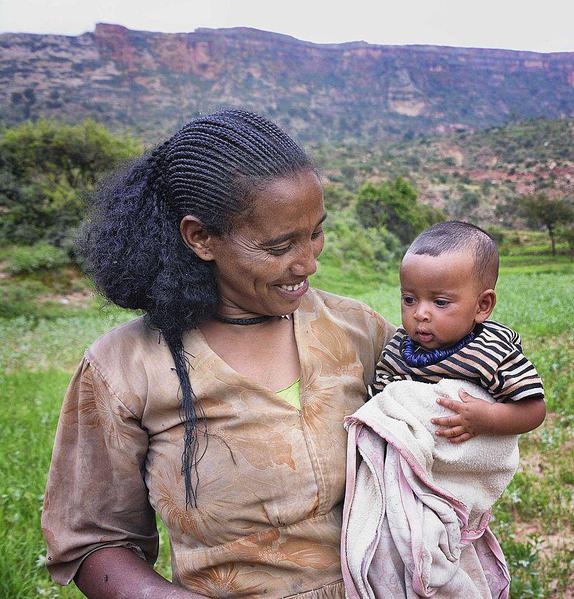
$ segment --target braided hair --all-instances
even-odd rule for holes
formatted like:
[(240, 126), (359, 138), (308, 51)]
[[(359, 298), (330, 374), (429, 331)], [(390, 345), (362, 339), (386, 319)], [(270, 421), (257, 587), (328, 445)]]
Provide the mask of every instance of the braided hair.
[(180, 415), (184, 425), (184, 449), (182, 457), (182, 472), (185, 480), (186, 506), (197, 506), (197, 427), (198, 421), (182, 338), (183, 333), (214, 315), (219, 302), (213, 263), (202, 260), (185, 245), (179, 231), (180, 222), (187, 214), (197, 217), (208, 232), (219, 236), (229, 232), (237, 216), (248, 211), (254, 193), (271, 180), (314, 168), (303, 150), (285, 133), (273, 123), (258, 115), (241, 110), (227, 110), (199, 118), (187, 124), (172, 137), (105, 182), (91, 200), (90, 217), (81, 234), (79, 248), (85, 260), (85, 269), (101, 293), (110, 301), (124, 308), (143, 310), (150, 325), (161, 332), (171, 352), (180, 385), (181, 406)]

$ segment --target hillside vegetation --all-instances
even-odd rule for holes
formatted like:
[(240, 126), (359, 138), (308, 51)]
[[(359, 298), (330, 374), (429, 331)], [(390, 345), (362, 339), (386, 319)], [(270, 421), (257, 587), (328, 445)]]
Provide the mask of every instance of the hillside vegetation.
[(520, 196), (542, 191), (563, 195), (572, 195), (574, 191), (574, 120), (553, 120), (539, 119), (502, 127), (496, 127), (474, 132), (464, 130), (438, 137), (408, 136), (400, 142), (363, 145), (359, 143), (311, 147), (338, 204), (349, 204), (353, 194), (365, 181), (377, 182), (400, 176), (410, 182), (418, 192), (420, 201), (442, 210), (450, 217), (467, 220), (484, 225), (524, 226), (524, 222), (512, 208)]

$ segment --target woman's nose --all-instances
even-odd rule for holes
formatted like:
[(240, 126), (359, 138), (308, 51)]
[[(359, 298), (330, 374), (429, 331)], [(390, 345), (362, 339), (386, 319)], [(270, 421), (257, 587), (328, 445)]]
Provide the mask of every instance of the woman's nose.
[(317, 258), (312, 244), (307, 244), (299, 253), (292, 267), (294, 274), (307, 277), (313, 275), (317, 270)]

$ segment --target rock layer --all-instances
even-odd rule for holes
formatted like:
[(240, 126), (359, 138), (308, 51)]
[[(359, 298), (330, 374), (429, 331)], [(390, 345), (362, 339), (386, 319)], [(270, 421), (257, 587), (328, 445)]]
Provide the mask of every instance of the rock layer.
[(425, 46), (378, 46), (361, 42), (327, 45), (308, 43), (286, 36), (245, 28), (221, 29), (199, 29), (191, 33), (170, 34), (132, 31), (118, 25), (98, 24), (95, 31), (75, 37), (27, 34), (0, 34), (0, 98), (3, 122), (9, 124), (42, 116), (74, 121), (90, 116), (116, 129), (128, 128), (149, 139), (163, 136), (199, 113), (229, 106), (239, 106), (259, 111), (278, 121), (303, 140), (331, 141), (345, 139), (372, 141), (421, 132), (442, 132), (463, 128), (478, 128), (531, 117), (563, 118), (574, 116), (574, 53), (541, 54), (529, 52)]

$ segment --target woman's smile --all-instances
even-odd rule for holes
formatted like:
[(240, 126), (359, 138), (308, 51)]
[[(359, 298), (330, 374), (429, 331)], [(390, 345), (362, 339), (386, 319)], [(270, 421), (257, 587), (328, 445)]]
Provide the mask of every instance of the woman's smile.
[(276, 286), (289, 297), (298, 298), (302, 296), (307, 291), (309, 286), (307, 279), (305, 279), (299, 283), (295, 284), (282, 284)]
[(317, 177), (313, 171), (308, 170), (286, 177), (273, 180), (255, 194), (249, 214), (245, 216), (229, 234), (213, 238), (210, 243), (221, 302), (220, 313), (228, 316), (269, 315), (277, 316), (291, 313), (298, 308), (302, 297), (309, 288), (308, 277), (315, 273), (317, 266), (317, 259), (322, 250), (324, 240), (322, 224), (325, 217), (322, 188)]

